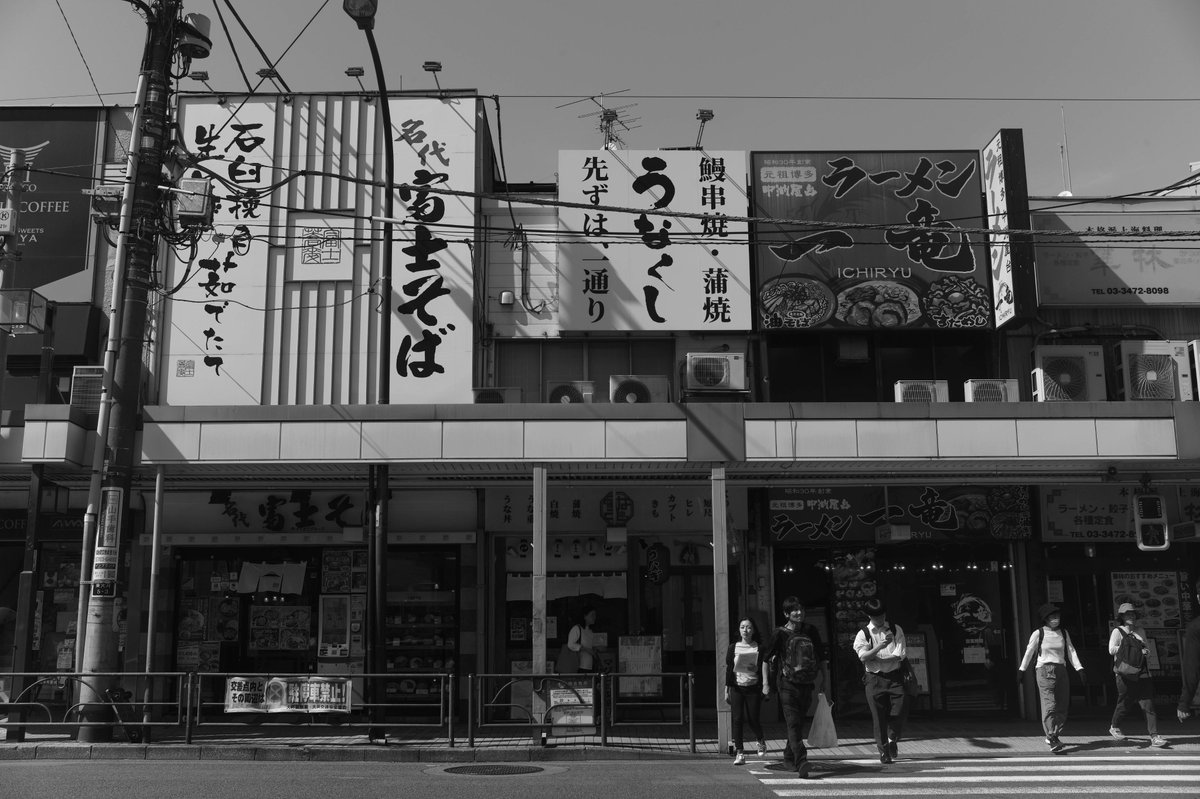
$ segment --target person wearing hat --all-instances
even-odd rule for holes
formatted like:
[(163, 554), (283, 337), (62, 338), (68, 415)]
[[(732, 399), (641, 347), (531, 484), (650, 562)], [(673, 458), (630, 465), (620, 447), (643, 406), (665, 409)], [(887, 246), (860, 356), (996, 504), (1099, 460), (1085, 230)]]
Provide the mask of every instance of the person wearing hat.
[(897, 625), (891, 625), (886, 618), (886, 606), (877, 596), (865, 601), (864, 608), (870, 622), (858, 631), (852, 647), (865, 668), (864, 678), (865, 696), (872, 715), (874, 736), (882, 764), (891, 764), (898, 755), (898, 747), (908, 709), (909, 699), (905, 692), (901, 666), (906, 657), (906, 644), (903, 630)]
[[(1127, 602), (1120, 605), (1116, 612), (1118, 624), (1111, 633), (1108, 648), (1109, 653), (1114, 659), (1114, 673), (1117, 689), (1117, 700), (1111, 722), (1109, 733), (1115, 739), (1123, 741), (1126, 737), (1120, 727), (1120, 722), (1137, 704), (1145, 715), (1151, 746), (1166, 747), (1168, 741), (1157, 733), (1157, 719), (1153, 699), (1154, 690), (1149, 668), (1149, 652), (1148, 639), (1144, 629), (1137, 625), (1137, 611), (1133, 604)], [(1121, 650), (1128, 639), (1132, 639), (1131, 644), (1141, 650), (1141, 667), (1139, 672), (1129, 676), (1117, 671), (1117, 665), (1122, 661)]]
[(1023, 677), (1030, 666), (1034, 666), (1039, 695), (1045, 739), (1052, 752), (1061, 752), (1064, 747), (1059, 737), (1065, 725), (1070, 697), (1067, 662), (1078, 672), (1081, 682), (1087, 683), (1084, 668), (1067, 632), (1061, 628), (1061, 608), (1051, 603), (1045, 603), (1039, 607), (1036, 614), (1040, 626), (1032, 632), (1018, 672)]

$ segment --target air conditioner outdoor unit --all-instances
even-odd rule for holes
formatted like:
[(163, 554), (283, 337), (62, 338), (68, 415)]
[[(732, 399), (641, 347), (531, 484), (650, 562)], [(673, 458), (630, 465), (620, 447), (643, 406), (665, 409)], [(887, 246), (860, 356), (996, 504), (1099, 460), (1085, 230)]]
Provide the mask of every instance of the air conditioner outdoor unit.
[(664, 375), (610, 375), (609, 398), (611, 403), (663, 403), (670, 402), (670, 382), (668, 377)]
[(686, 388), (692, 391), (744, 391), (746, 387), (745, 357), (743, 353), (686, 353)]
[(1034, 347), (1033, 399), (1040, 402), (1059, 401), (1083, 402), (1088, 401), (1103, 401), (1107, 399), (1103, 350), (1099, 346), (1087, 345), (1038, 345)]
[(546, 402), (563, 404), (582, 403), (593, 403), (594, 387), (594, 382), (589, 380), (551, 380), (546, 383)]
[(1120, 342), (1118, 347), (1120, 371), (1124, 400), (1147, 400), (1190, 401), (1194, 399), (1192, 380), (1192, 365), (1187, 341), (1170, 341), (1129, 340)]
[(99, 416), (104, 370), (103, 366), (75, 366), (73, 370), (70, 389), (70, 406), (82, 410), (90, 422), (96, 422)]
[(985, 378), (983, 379), (967, 379), (964, 384), (964, 397), (966, 402), (1019, 402), (1019, 381), (1014, 378)]
[(905, 403), (928, 402), (948, 402), (948, 383), (944, 380), (897, 380), (895, 384), (895, 401)]
[(478, 387), (472, 389), (474, 396), (474, 404), (505, 404), (520, 403), (522, 399), (522, 392), (520, 387)]

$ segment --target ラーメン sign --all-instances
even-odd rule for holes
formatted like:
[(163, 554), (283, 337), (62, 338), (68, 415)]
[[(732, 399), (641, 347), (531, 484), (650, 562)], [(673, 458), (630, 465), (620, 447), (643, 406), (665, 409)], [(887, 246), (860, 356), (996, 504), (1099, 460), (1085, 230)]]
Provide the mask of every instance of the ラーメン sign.
[(225, 712), (264, 712), (349, 713), (351, 709), (351, 679), (346, 677), (290, 677), (234, 676), (226, 679), (225, 702)]

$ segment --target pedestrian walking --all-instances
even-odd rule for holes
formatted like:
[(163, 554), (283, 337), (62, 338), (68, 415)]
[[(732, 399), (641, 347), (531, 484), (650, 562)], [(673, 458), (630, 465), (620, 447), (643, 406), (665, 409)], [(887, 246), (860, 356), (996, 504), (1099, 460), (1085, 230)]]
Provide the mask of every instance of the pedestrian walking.
[(886, 616), (886, 606), (877, 596), (865, 601), (864, 608), (870, 622), (856, 633), (853, 647), (865, 670), (863, 677), (866, 700), (872, 716), (874, 736), (881, 763), (890, 765), (898, 755), (898, 748), (909, 707), (909, 697), (904, 689), (903, 666), (906, 656), (906, 640), (901, 626), (890, 624)]
[(787, 732), (787, 742), (784, 752), (784, 765), (789, 769), (795, 769), (801, 778), (807, 778), (812, 771), (804, 741), (804, 721), (815, 691), (823, 691), (828, 682), (828, 655), (814, 626), (805, 622), (805, 608), (797, 597), (789, 596), (782, 601), (782, 610), (787, 622), (774, 631), (765, 657), (771, 665), (772, 680), (778, 693)]
[[(1197, 690), (1200, 686), (1200, 614), (1189, 622), (1184, 631), (1181, 651), (1182, 685), (1177, 705), (1177, 718), (1181, 723), (1192, 714), (1191, 707), (1195, 699)], [(1200, 579), (1195, 583), (1193, 597), (1200, 597)]]
[(1068, 632), (1062, 628), (1060, 607), (1046, 602), (1037, 609), (1038, 628), (1032, 632), (1018, 672), (1023, 678), (1030, 666), (1034, 666), (1039, 695), (1045, 739), (1052, 752), (1059, 753), (1065, 748), (1060, 739), (1066, 722), (1070, 698), (1070, 687), (1067, 668), (1068, 663), (1076, 670), (1081, 681), (1086, 685), (1086, 673)]
[(1157, 747), (1166, 747), (1167, 741), (1157, 733), (1157, 721), (1153, 698), (1153, 683), (1149, 670), (1149, 650), (1145, 630), (1136, 625), (1137, 613), (1133, 603), (1124, 603), (1117, 608), (1118, 625), (1111, 632), (1108, 649), (1114, 660), (1114, 674), (1117, 690), (1117, 700), (1111, 722), (1109, 733), (1115, 739), (1122, 740), (1126, 738), (1120, 726), (1121, 721), (1130, 713), (1135, 705), (1141, 709), (1145, 717), (1151, 745)]
[(731, 710), (732, 739), (735, 750), (734, 766), (746, 763), (743, 742), (744, 726), (748, 725), (757, 740), (757, 752), (759, 757), (765, 757), (767, 750), (761, 722), (761, 709), (764, 697), (769, 692), (763, 648), (758, 628), (752, 619), (746, 617), (738, 620), (739, 640), (731, 642), (726, 652), (726, 673), (724, 697)]

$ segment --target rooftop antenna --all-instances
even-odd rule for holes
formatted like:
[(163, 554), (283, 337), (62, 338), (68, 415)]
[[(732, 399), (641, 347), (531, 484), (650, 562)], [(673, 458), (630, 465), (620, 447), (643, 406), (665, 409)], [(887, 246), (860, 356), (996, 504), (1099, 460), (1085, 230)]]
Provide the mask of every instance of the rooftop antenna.
[(1062, 174), (1064, 186), (1064, 191), (1058, 196), (1073, 196), (1072, 192), (1070, 172), (1067, 134), (1065, 118), (1065, 106), (1060, 106), (1063, 139), (1060, 145), (1060, 157)]
[(600, 108), (598, 110), (578, 115), (580, 119), (595, 117), (599, 117), (598, 128), (604, 136), (603, 148), (608, 150), (619, 149), (626, 147), (620, 131), (630, 131), (639, 126), (630, 124), (636, 122), (641, 118), (628, 118), (621, 113), (638, 105), (633, 103), (612, 107), (606, 106), (604, 98), (629, 91), (627, 88), (615, 92), (605, 93), (575, 100), (556, 107), (563, 108), (582, 102), (591, 101)]

